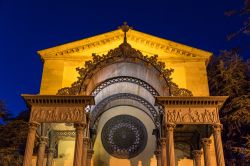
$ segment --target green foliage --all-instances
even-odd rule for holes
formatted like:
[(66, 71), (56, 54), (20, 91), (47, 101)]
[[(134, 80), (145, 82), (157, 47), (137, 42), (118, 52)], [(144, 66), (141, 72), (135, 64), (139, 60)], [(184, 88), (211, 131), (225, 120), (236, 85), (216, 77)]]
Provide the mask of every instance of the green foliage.
[(250, 162), (250, 132), (249, 128), (250, 122), (250, 83), (248, 67), (247, 63), (243, 61), (239, 54), (235, 49), (230, 51), (222, 51), (218, 57), (213, 58), (213, 59), (208, 67), (208, 72), (210, 91), (211, 95), (216, 95), (221, 96), (225, 95), (229, 97), (222, 109), (220, 116), (221, 120), (223, 124), (224, 128), (222, 135), (224, 146), (225, 157), (228, 159), (234, 159), (239, 160), (244, 159), (243, 162)]

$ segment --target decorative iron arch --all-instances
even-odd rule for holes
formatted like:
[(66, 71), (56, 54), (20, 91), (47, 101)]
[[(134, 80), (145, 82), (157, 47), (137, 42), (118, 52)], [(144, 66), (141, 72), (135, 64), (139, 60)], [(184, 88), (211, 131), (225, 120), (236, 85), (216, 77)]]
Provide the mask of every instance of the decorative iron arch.
[(95, 123), (99, 116), (107, 110), (102, 109), (106, 106), (104, 105), (106, 105), (112, 101), (120, 99), (130, 99), (138, 102), (145, 106), (150, 112), (153, 118), (153, 121), (154, 123), (157, 127), (161, 125), (160, 124), (159, 114), (157, 111), (148, 101), (141, 97), (133, 94), (127, 93), (119, 93), (114, 95), (113, 95), (106, 98), (99, 102), (91, 112), (91, 122), (90, 126), (94, 126)]
[(126, 76), (117, 76), (119, 77), (114, 77), (106, 80), (101, 83), (97, 86), (96, 87), (92, 92), (91, 95), (96, 96), (100, 91), (109, 86), (116, 83), (127, 82), (136, 84), (144, 88), (150, 93), (153, 95), (151, 96), (159, 96), (159, 94), (151, 85), (144, 81), (140, 79), (134, 77)]
[(133, 63), (142, 64), (153, 67), (155, 70), (159, 72), (159, 76), (165, 81), (165, 86), (168, 90), (170, 96), (192, 96), (191, 91), (183, 88), (178, 88), (178, 85), (172, 82), (170, 76), (174, 69), (165, 69), (165, 62), (158, 61), (158, 56), (156, 55), (149, 57), (143, 55), (140, 51), (135, 49), (131, 47), (131, 45), (127, 43), (126, 38), (126, 31), (125, 33), (124, 42), (118, 47), (109, 51), (108, 54), (100, 56), (101, 55), (92, 54), (92, 60), (85, 62), (85, 67), (76, 69), (79, 74), (78, 80), (71, 85), (71, 87), (66, 87), (59, 90), (58, 93), (60, 95), (73, 95), (84, 94), (88, 84), (91, 79), (95, 73), (105, 67), (115, 63), (125, 62), (129, 62)]

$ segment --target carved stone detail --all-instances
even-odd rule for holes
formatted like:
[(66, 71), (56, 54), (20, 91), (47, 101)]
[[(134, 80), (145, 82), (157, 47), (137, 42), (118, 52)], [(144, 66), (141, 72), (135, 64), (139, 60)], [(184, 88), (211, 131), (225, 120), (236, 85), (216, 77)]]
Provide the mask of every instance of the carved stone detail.
[(166, 146), (167, 142), (167, 139), (165, 138), (161, 138), (160, 140), (161, 146)]
[(219, 124), (213, 124), (212, 126), (214, 133), (219, 132), (221, 132), (222, 128), (223, 130), (223, 125), (218, 123)]
[(213, 141), (209, 138), (202, 138), (201, 143), (202, 141), (202, 145), (206, 146), (210, 146), (212, 142)]
[(48, 137), (42, 136), (40, 137), (39, 138), (39, 143), (41, 144), (45, 144), (46, 145), (48, 141)]
[(202, 151), (200, 150), (193, 150), (192, 154), (193, 154), (194, 161), (196, 166), (201, 166), (201, 159)]
[(87, 159), (91, 159), (93, 154), (94, 154), (94, 150), (90, 149), (88, 149), (87, 152)]
[(114, 63), (118, 63), (122, 61), (125, 62), (131, 62), (135, 63), (144, 64), (147, 66), (152, 66), (155, 70), (159, 72), (159, 76), (163, 78), (169, 91), (169, 95), (172, 96), (180, 96), (178, 95), (185, 96), (192, 96), (192, 93), (188, 90), (180, 88), (178, 88), (178, 85), (172, 82), (170, 76), (173, 71), (173, 69), (169, 69), (165, 68), (165, 63), (160, 61), (158, 61), (158, 56), (156, 55), (148, 57), (149, 56), (144, 56), (140, 51), (135, 49), (131, 47), (131, 45), (126, 42), (126, 40), (124, 40), (124, 42), (118, 47), (109, 51), (108, 54), (100, 56), (101, 55), (92, 54), (92, 60), (88, 61), (85, 62), (85, 67), (83, 68), (78, 68), (76, 69), (78, 72), (80, 76), (79, 76), (77, 81), (72, 84), (71, 87), (62, 88), (58, 92), (59, 95), (75, 95), (82, 94), (85, 92), (88, 82), (94, 74), (97, 71), (109, 65)]
[(166, 125), (165, 129), (166, 128), (167, 131), (169, 131), (173, 132), (175, 127), (177, 126), (173, 123), (166, 123), (165, 127)]
[(88, 147), (90, 143), (90, 139), (86, 137), (84, 137), (83, 140), (83, 144)]
[(36, 130), (40, 125), (40, 123), (38, 123), (35, 121), (31, 121), (28, 123), (29, 129), (34, 130)]
[[(162, 51), (173, 54), (178, 56), (191, 57), (193, 58), (199, 56), (197, 53), (193, 53), (193, 52), (175, 47), (170, 44), (166, 44), (163, 42), (157, 42), (149, 40), (145, 37), (143, 37), (136, 34), (138, 33), (134, 31), (134, 32), (132, 35), (131, 33), (127, 34), (127, 40), (128, 38), (131, 42), (132, 41), (146, 45), (152, 48), (164, 50)], [(106, 39), (101, 40), (89, 43), (83, 45), (77, 46), (73, 48), (67, 49), (60, 51), (53, 52), (49, 54), (44, 56), (43, 54), (42, 58), (47, 57), (53, 56), (54, 57), (69, 56), (67, 57), (72, 56), (72, 53), (78, 53), (83, 51), (84, 50), (88, 50), (96, 46), (102, 46), (109, 43), (115, 42), (119, 40), (125, 36), (117, 31), (113, 36)]]
[(166, 108), (165, 119), (166, 122), (169, 122), (179, 124), (212, 124), (221, 122), (219, 120), (218, 108), (200, 108), (190, 107), (188, 108)]
[(60, 122), (64, 123), (71, 122), (81, 122), (85, 123), (86, 121), (86, 119), (83, 107), (32, 107), (30, 118), (30, 121), (43, 122)]
[(161, 156), (161, 150), (155, 150), (154, 153), (156, 155), (156, 159), (157, 158)]
[(196, 158), (201, 158), (202, 152), (201, 150), (193, 150), (193, 152), (192, 153), (195, 158), (198, 157)]

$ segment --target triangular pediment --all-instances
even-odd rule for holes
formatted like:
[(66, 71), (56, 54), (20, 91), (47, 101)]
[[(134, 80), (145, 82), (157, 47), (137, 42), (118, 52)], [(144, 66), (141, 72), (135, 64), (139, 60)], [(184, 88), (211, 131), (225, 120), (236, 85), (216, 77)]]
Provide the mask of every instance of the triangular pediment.
[[(199, 61), (199, 60), (203, 61), (208, 62), (212, 54), (211, 52), (206, 51), (175, 42), (148, 34), (134, 30), (129, 30), (127, 33), (127, 39), (131, 46), (136, 49), (141, 51), (145, 55), (149, 55), (149, 56), (157, 54), (159, 57), (159, 59), (180, 60), (186, 60)], [(105, 54), (111, 49), (118, 47), (123, 41), (124, 33), (120, 30), (115, 30), (110, 32), (105, 33), (91, 37), (75, 41), (54, 47), (38, 51), (38, 53), (42, 59), (53, 58), (57, 58), (61, 59), (68, 58), (77, 58), (90, 59), (92, 52), (100, 55)]]

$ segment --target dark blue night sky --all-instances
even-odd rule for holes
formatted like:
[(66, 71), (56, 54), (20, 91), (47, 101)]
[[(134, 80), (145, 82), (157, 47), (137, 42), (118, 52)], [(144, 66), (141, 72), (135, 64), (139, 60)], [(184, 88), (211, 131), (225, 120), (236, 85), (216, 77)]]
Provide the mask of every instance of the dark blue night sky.
[[(178, 42), (205, 50), (212, 51), (215, 55), (221, 50), (241, 46), (245, 43), (249, 43), (249, 37), (241, 36), (230, 42), (226, 41), (226, 35), (239, 29), (243, 22), (243, 18), (239, 16), (231, 17), (224, 16), (225, 11), (231, 9), (240, 9), (243, 5), (243, 0), (179, 0), (129, 1), (112, 1), (104, 0), (100, 1), (88, 0), (6, 0), (0, 0), (0, 93), (0, 97), (6, 104), (8, 109), (15, 115), (25, 109), (25, 105), (20, 95), (21, 93), (36, 94), (39, 92), (42, 70), (42, 64), (36, 51), (61, 44), (103, 33), (114, 30), (125, 21), (136, 30)], [(243, 53), (247, 59), (247, 53)]]

